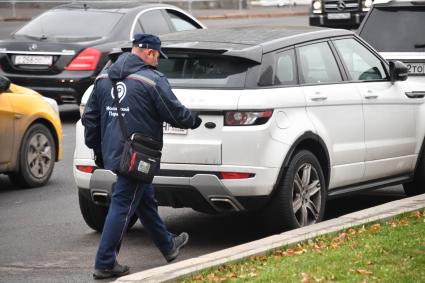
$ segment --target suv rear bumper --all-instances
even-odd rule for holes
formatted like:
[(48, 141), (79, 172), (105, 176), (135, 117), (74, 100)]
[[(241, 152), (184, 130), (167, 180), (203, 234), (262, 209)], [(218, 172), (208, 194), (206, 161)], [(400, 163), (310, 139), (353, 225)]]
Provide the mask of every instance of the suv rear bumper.
[[(268, 200), (274, 186), (274, 181), (265, 183), (264, 180), (276, 180), (270, 176), (277, 175), (278, 170), (272, 169), (260, 169), (255, 173), (255, 177), (241, 180), (220, 180), (215, 173), (197, 173), (190, 177), (163, 176), (163, 174), (154, 178), (153, 184), (155, 188), (155, 195), (159, 205), (178, 208), (185, 207), (189, 207), (195, 210), (210, 213), (221, 213), (256, 210), (264, 206)], [(92, 201), (99, 205), (108, 205), (111, 198), (116, 180), (116, 176), (112, 171), (101, 169), (97, 169), (91, 175), (88, 189), (81, 188), (79, 189), (89, 191)], [(239, 195), (232, 192), (232, 186), (224, 182), (230, 182), (235, 184), (235, 187), (248, 188), (246, 195)], [(249, 188), (257, 188), (256, 192), (251, 191)], [(238, 192), (238, 188), (234, 189)], [(261, 191), (257, 190), (261, 187)]]
[(336, 28), (339, 27), (358, 27), (367, 13), (361, 13), (352, 13), (349, 19), (328, 19), (327, 14), (310, 14), (309, 18), (309, 22), (310, 26), (332, 27)]

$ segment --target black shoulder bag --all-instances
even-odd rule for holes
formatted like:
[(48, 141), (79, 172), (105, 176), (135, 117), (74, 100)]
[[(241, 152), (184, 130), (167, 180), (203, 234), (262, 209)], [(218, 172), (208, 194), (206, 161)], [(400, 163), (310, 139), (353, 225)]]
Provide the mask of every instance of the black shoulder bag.
[(117, 82), (112, 80), (114, 99), (117, 109), (119, 123), (125, 142), (120, 162), (119, 172), (120, 174), (145, 183), (151, 183), (159, 168), (161, 156), (162, 143), (157, 141), (150, 137), (137, 133), (132, 134), (128, 139), (128, 132), (126, 126), (122, 117), (122, 113), (119, 102), (117, 86)]

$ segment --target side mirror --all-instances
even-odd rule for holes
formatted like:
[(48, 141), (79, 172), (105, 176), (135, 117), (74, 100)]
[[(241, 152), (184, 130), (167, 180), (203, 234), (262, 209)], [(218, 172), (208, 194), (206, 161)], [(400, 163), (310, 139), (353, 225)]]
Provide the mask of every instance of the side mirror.
[(399, 81), (403, 81), (407, 80), (408, 76), (408, 70), (407, 66), (403, 63), (399, 61), (391, 61), (389, 62), (390, 70), (390, 77), (392, 82)]
[(0, 93), (9, 90), (10, 84), (11, 84), (10, 80), (6, 77), (2, 76), (0, 76)]

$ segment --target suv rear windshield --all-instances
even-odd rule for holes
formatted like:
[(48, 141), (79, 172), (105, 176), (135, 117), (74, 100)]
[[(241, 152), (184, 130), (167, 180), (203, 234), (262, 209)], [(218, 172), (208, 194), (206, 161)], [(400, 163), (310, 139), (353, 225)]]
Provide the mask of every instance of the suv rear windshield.
[(197, 54), (175, 55), (166, 52), (169, 58), (168, 60), (160, 60), (158, 70), (163, 73), (169, 79), (170, 83), (173, 87), (180, 87), (215, 88), (243, 88), (245, 84), (246, 73), (251, 66), (255, 65), (255, 63), (245, 59), (227, 56), (201, 55)]
[(98, 38), (107, 35), (117, 23), (122, 16), (122, 14), (117, 13), (93, 11), (73, 10), (53, 10), (47, 12), (36, 18), (20, 29), (14, 34), (30, 37), (35, 37), (76, 38)]
[(372, 45), (376, 49), (380, 52), (420, 52), (425, 51), (425, 36), (422, 29), (425, 25), (425, 6), (416, 6), (414, 7), (374, 7), (371, 12), (360, 33), (360, 36)]

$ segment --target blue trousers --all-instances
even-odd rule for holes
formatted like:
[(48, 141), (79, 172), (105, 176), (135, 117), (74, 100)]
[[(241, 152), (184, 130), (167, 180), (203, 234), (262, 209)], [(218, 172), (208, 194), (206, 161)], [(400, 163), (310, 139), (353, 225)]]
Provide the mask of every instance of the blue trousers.
[(135, 212), (145, 228), (149, 233), (155, 244), (164, 255), (169, 253), (172, 248), (172, 237), (175, 236), (168, 231), (158, 213), (157, 207), (157, 203), (154, 196), (154, 190), (152, 184), (147, 184), (139, 183), (123, 176), (117, 174), (117, 180), (108, 213), (105, 222), (99, 246), (96, 257), (95, 268), (100, 269), (108, 269), (113, 267), (116, 261), (122, 240), (131, 218)]

